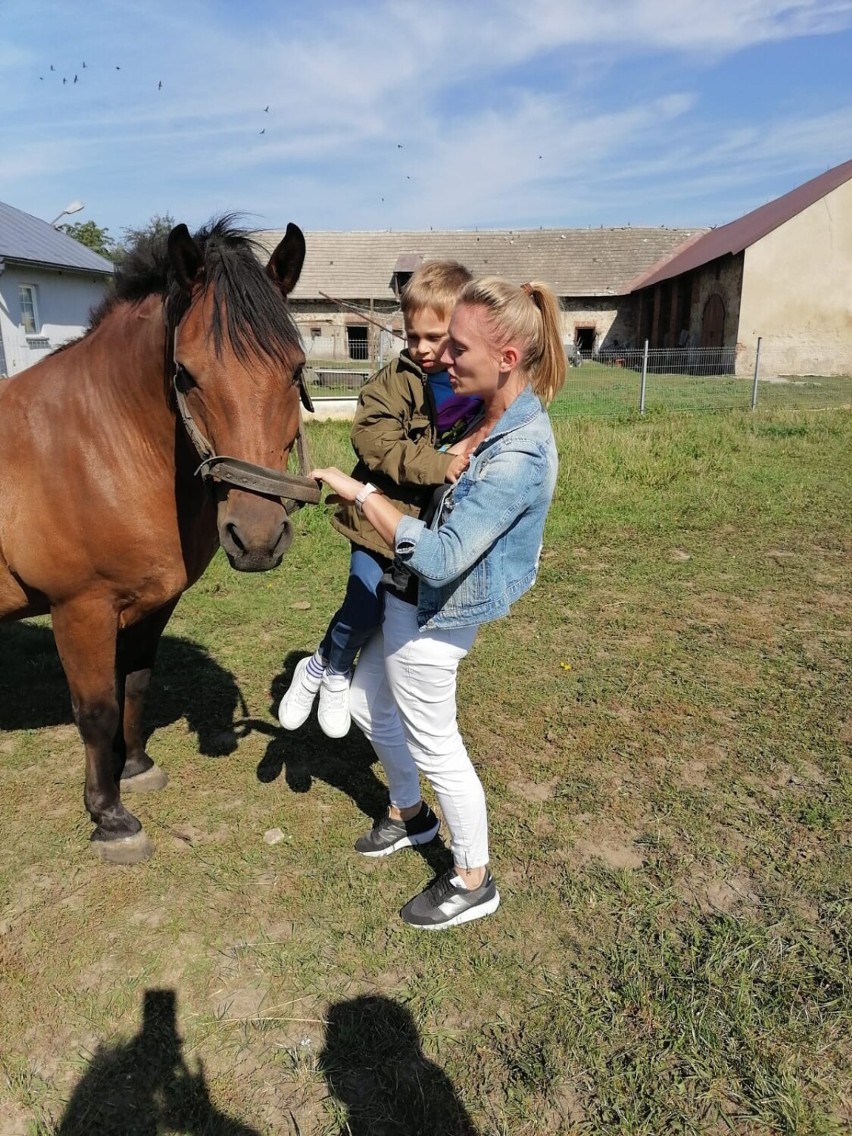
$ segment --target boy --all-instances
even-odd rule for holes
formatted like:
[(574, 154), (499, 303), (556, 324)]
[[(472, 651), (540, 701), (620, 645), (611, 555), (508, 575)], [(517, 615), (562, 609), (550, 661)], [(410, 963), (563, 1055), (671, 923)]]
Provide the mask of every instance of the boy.
[[(467, 465), (468, 457), (447, 452), (462, 437), (481, 414), (480, 399), (455, 395), (440, 361), (446, 347), (449, 321), (458, 296), (472, 275), (455, 261), (431, 261), (415, 271), (400, 295), (408, 347), (362, 388), (351, 433), (358, 462), (351, 476), (368, 483), (367, 492), (380, 491), (406, 513), (417, 517), (437, 485), (456, 481)], [(314, 655), (297, 663), (291, 685), (280, 702), (279, 719), (283, 727), (294, 730), (304, 723), (319, 692), (318, 720), (325, 735), (335, 738), (345, 736), (350, 726), (348, 698), (351, 670), (358, 651), (381, 623), (382, 605), (379, 582), (391, 563), (391, 549), (361, 513), (361, 502), (341, 505), (331, 524), (351, 541), (352, 551), (345, 597)]]

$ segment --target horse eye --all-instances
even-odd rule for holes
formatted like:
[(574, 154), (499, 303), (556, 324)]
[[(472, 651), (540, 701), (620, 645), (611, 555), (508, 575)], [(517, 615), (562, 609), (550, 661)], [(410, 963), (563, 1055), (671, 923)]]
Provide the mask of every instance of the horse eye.
[(177, 377), (183, 389), (187, 389), (196, 386), (195, 379), (183, 364), (177, 363)]

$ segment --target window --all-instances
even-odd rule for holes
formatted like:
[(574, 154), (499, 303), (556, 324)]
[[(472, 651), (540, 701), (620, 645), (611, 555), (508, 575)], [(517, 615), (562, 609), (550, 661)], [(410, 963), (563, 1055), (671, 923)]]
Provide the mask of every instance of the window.
[(40, 330), (35, 285), (21, 284), (19, 288), (19, 298), (21, 315), (20, 321), (26, 335), (37, 335)]
[(365, 326), (349, 325), (347, 329), (349, 355), (350, 359), (357, 360), (365, 360), (369, 358), (368, 351), (368, 328)]
[(319, 327), (311, 327), (310, 332), (312, 338), (320, 338), (322, 335), (322, 329)]

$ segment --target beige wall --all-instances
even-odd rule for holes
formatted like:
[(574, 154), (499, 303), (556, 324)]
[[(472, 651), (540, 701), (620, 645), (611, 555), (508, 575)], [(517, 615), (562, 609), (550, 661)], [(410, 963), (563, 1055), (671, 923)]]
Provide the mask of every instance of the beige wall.
[(756, 338), (761, 336), (761, 373), (802, 374), (849, 373), (852, 366), (852, 181), (844, 184), (746, 250), (738, 336), (738, 371), (753, 369)]

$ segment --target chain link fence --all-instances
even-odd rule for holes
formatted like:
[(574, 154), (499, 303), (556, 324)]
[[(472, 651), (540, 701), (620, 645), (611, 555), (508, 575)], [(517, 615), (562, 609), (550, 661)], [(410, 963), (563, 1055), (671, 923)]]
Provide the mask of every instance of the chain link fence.
[[(826, 349), (824, 356), (811, 351), (810, 358), (818, 361), (813, 374), (801, 375), (799, 361), (792, 352), (768, 349), (759, 342), (750, 374), (735, 374), (738, 360), (735, 348), (691, 348), (620, 350), (584, 355), (572, 347), (566, 353), (566, 383), (549, 410), (554, 417), (595, 416), (620, 416), (660, 411), (693, 412), (757, 408), (819, 409), (852, 406), (852, 351), (848, 357)], [(310, 393), (316, 401), (355, 399), (360, 388), (376, 370), (367, 363), (349, 368), (311, 363), (305, 373)]]

